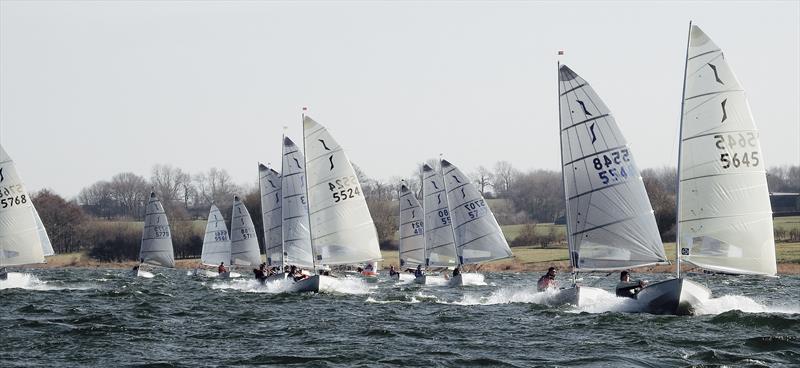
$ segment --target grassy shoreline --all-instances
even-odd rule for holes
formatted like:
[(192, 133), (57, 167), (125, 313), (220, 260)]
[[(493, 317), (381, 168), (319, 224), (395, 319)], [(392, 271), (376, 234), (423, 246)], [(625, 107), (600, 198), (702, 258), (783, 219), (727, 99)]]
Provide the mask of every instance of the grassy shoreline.
[[(478, 271), (502, 272), (541, 272), (551, 266), (557, 267), (565, 272), (569, 269), (568, 254), (566, 247), (562, 246), (547, 248), (524, 246), (526, 247), (513, 247), (514, 258), (493, 262), (476, 267)], [(105, 262), (92, 259), (83, 253), (70, 253), (47, 257), (47, 263), (39, 265), (29, 265), (21, 268), (93, 268), (126, 269), (131, 268), (138, 263), (134, 261), (116, 262)], [(800, 242), (795, 243), (777, 243), (778, 274), (800, 274)], [(384, 250), (381, 268), (388, 268), (391, 264), (398, 268), (398, 251)], [(671, 273), (675, 271), (675, 265), (660, 265), (636, 269), (640, 272), (663, 273)], [(176, 269), (194, 269), (198, 264), (200, 259), (176, 259)], [(675, 243), (665, 243), (665, 249), (669, 260), (674, 263), (675, 255)], [(687, 272), (694, 267), (687, 266), (681, 268)]]

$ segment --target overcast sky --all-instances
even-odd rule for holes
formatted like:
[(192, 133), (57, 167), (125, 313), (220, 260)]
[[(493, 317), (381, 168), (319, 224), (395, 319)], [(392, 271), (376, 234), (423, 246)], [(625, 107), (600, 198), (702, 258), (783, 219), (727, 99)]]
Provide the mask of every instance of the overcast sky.
[(748, 94), (768, 167), (800, 163), (800, 1), (646, 3), (642, 2), (353, 2), (90, 2), (4, 1), (0, 1), (0, 142), (14, 159), (30, 192), (47, 187), (68, 198), (76, 195), (83, 187), (126, 170), (148, 177), (153, 164), (171, 164), (195, 174), (211, 167), (225, 168), (239, 184), (257, 181), (257, 162), (279, 163), (283, 125), (292, 139), (302, 143), (301, 108), (307, 105), (311, 116), (326, 127), (368, 176), (383, 179), (412, 174), (417, 163), (440, 153), (467, 172), (505, 159), (519, 169), (559, 169), (556, 67), (557, 49), (567, 51), (562, 61), (590, 82), (611, 109), (642, 168), (676, 164), (682, 81), (688, 24), (692, 19), (720, 46)]

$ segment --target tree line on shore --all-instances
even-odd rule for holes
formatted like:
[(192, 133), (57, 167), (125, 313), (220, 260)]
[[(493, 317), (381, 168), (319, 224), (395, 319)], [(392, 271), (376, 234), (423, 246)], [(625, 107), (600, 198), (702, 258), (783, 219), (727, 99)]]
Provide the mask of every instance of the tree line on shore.
[[(225, 216), (229, 226), (233, 195), (237, 194), (242, 198), (258, 231), (260, 245), (264, 246), (258, 181), (248, 185), (238, 185), (224, 169), (212, 168), (204, 172), (193, 174), (169, 165), (154, 165), (149, 178), (128, 172), (118, 174), (107, 180), (98, 181), (81, 190), (76, 198), (68, 201), (47, 188), (33, 194), (33, 201), (41, 216), (57, 253), (85, 251), (93, 258), (108, 261), (123, 261), (137, 259), (146, 202), (151, 189), (161, 198), (169, 218), (176, 258), (194, 258), (200, 256), (205, 226), (205, 220), (211, 204), (216, 204)], [(540, 226), (538, 231), (536, 225), (563, 221), (565, 206), (561, 172), (541, 169), (522, 172), (503, 160), (490, 169), (480, 166), (471, 174), (472, 180), (489, 203), (501, 225), (524, 225), (518, 235), (507, 240), (513, 246), (538, 245), (545, 247), (565, 243), (564, 233), (551, 226)], [(396, 177), (383, 181), (369, 177), (356, 167), (364, 195), (375, 223), (382, 249), (396, 249), (398, 206), (397, 197), (401, 179), (420, 195), (421, 174), (416, 172), (404, 178)], [(641, 175), (648, 193), (663, 241), (675, 241), (675, 203), (677, 176), (675, 168), (642, 169)], [(767, 178), (770, 192), (800, 192), (800, 165), (769, 168)], [(800, 230), (776, 229), (776, 240), (800, 241)], [(437, 160), (428, 160), (429, 165)]]

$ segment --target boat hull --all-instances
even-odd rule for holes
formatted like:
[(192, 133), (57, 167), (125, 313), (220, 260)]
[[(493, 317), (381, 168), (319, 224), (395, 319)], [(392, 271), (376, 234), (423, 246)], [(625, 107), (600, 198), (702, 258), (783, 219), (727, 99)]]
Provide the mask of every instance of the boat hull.
[(133, 273), (134, 277), (151, 278), (153, 278), (155, 275), (152, 273), (148, 271), (143, 270), (140, 268)]
[(424, 285), (426, 284), (426, 275), (420, 275), (422, 276), (415, 277), (413, 281), (415, 284)]
[(459, 287), (463, 286), (463, 276), (464, 275), (460, 274), (458, 275), (453, 277), (449, 279), (448, 284), (449, 287)]
[(644, 288), (636, 295), (636, 299), (643, 307), (643, 312), (654, 314), (691, 315), (702, 301), (710, 298), (712, 291), (701, 285), (684, 278), (677, 278), (663, 281), (652, 284)]
[(312, 292), (319, 292), (320, 288), (320, 275), (314, 275), (307, 278), (300, 280), (294, 282), (288, 289), (288, 291), (293, 293)]
[(8, 272), (7, 268), (3, 267), (1, 268), (0, 269), (0, 280), (7, 280), (8, 278)]

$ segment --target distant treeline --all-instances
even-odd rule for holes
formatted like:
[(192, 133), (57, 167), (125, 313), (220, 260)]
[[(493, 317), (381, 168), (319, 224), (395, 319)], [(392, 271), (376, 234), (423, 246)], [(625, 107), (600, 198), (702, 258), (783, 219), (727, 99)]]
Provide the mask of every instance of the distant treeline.
[[(259, 185), (241, 186), (236, 184), (224, 169), (212, 168), (203, 173), (191, 174), (170, 165), (155, 165), (149, 179), (129, 172), (117, 174), (107, 181), (99, 181), (84, 188), (76, 198), (69, 201), (46, 189), (34, 194), (33, 199), (47, 229), (57, 253), (86, 251), (94, 258), (113, 261), (137, 259), (146, 200), (151, 189), (155, 191), (165, 206), (171, 226), (177, 258), (198, 258), (202, 247), (204, 224), (192, 220), (205, 220), (212, 202), (218, 206), (229, 222), (233, 195), (238, 194), (247, 206), (259, 234), (259, 242), (263, 248)], [(482, 166), (470, 175), (487, 200), (501, 225), (528, 224), (514, 239), (508, 239), (511, 245), (551, 244), (564, 242), (564, 234), (551, 231), (540, 233), (534, 230), (536, 223), (550, 223), (563, 221), (565, 206), (560, 172), (551, 170), (519, 171), (506, 161), (499, 161), (491, 170)], [(382, 181), (369, 177), (356, 168), (383, 248), (395, 248), (398, 210), (397, 195), (401, 179), (419, 194), (421, 178), (418, 173)], [(645, 169), (641, 172), (663, 241), (675, 241), (676, 168)], [(770, 192), (800, 193), (800, 166), (769, 168), (767, 178)], [(775, 232), (778, 240), (799, 238), (800, 234), (784, 233)]]

